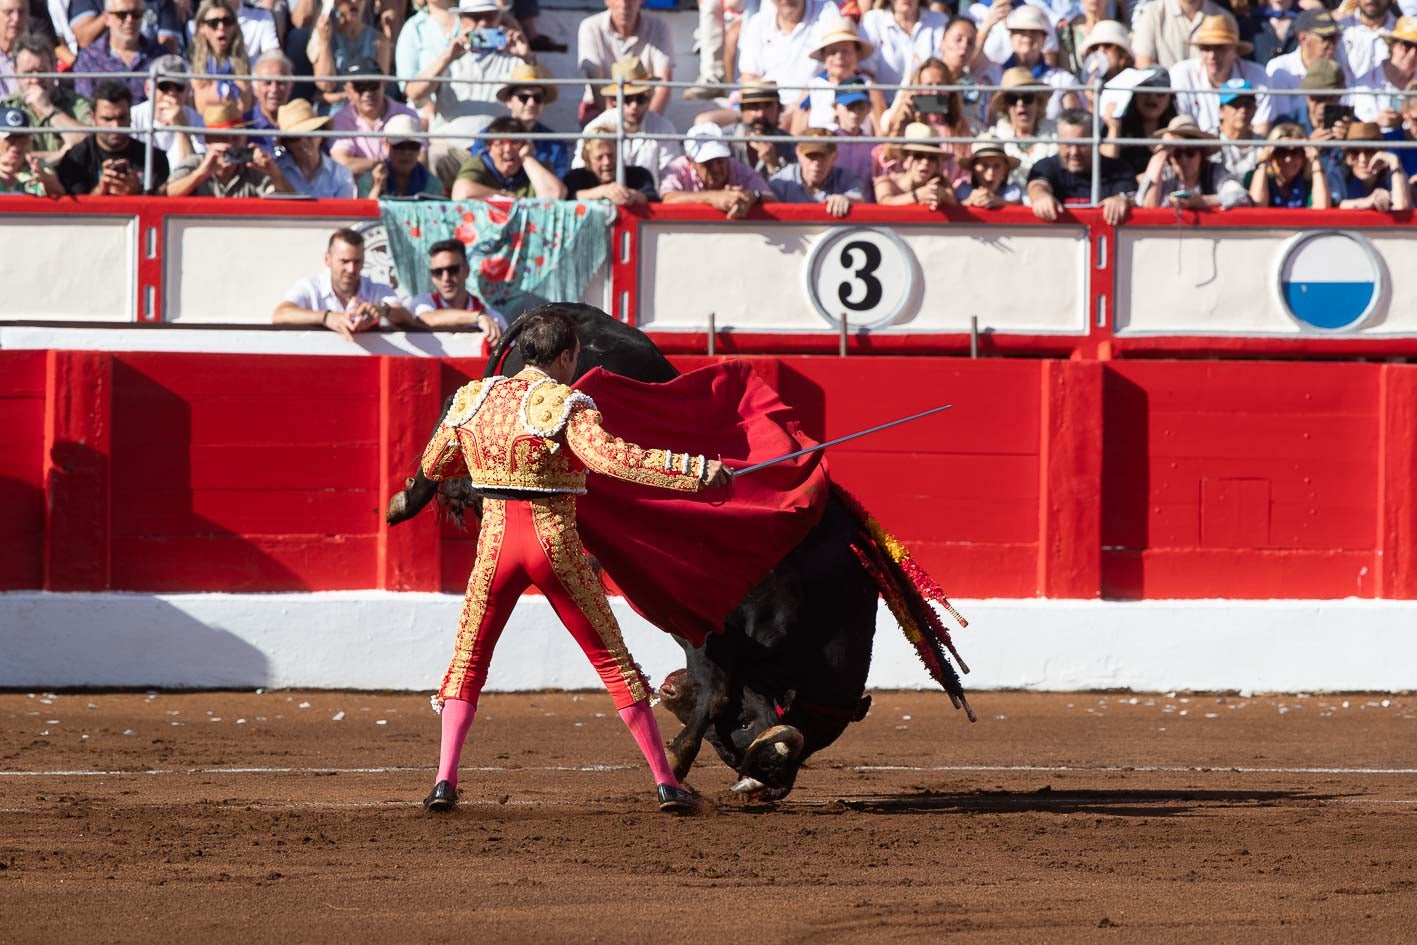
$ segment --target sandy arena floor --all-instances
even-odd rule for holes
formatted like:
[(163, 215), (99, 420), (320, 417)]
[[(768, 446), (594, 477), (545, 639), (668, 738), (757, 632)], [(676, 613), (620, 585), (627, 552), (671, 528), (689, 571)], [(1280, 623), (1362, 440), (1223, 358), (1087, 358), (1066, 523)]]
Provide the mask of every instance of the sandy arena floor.
[(1394, 943), (1417, 941), (1417, 698), (1370, 696), (1277, 697), (978, 693), (973, 727), (938, 693), (876, 693), (873, 714), (809, 764), (791, 798), (775, 807), (745, 803), (725, 791), (734, 777), (706, 747), (691, 782), (719, 803), (714, 815), (680, 820), (654, 811), (648, 775), (604, 694), (486, 695), (464, 762), (462, 808), (442, 818), (421, 811), (437, 751), (437, 721), (421, 695), (283, 691), (262, 693), (0, 695), (0, 942), (365, 943), (412, 942), (893, 942)]

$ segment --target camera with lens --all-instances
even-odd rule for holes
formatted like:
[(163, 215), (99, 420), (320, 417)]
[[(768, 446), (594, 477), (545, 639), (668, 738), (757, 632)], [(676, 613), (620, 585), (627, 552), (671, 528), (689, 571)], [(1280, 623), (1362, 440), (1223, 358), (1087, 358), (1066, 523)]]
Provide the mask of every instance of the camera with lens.
[(244, 164), (249, 163), (253, 156), (252, 149), (248, 146), (232, 146), (223, 152), (221, 158), (222, 162), (228, 164)]

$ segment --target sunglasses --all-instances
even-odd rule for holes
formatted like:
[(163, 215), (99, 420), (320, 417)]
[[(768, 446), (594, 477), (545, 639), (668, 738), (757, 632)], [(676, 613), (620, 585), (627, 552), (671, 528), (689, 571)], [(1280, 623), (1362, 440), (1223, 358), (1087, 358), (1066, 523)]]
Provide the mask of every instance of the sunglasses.
[(121, 11), (108, 11), (110, 15), (122, 21), (126, 21), (142, 17), (142, 12), (138, 10), (123, 10)]
[(463, 266), (461, 263), (456, 265), (443, 267), (430, 267), (430, 273), (433, 278), (441, 278), (445, 276), (455, 276), (461, 273)]
[(1032, 94), (1005, 93), (1004, 98), (1004, 102), (1007, 108), (1020, 103), (1027, 105), (1033, 105), (1036, 100)]
[(651, 97), (651, 93), (645, 92), (625, 96), (624, 100), (626, 104), (648, 105)]
[(1186, 147), (1187, 148), (1176, 148), (1172, 150), (1172, 154), (1177, 158), (1188, 158), (1197, 156), (1201, 153), (1198, 149)]
[(234, 26), (236, 21), (232, 17), (226, 16), (208, 18), (202, 21), (204, 25), (212, 29), (227, 28)]
[(545, 93), (539, 92), (520, 91), (518, 92), (513, 92), (511, 96), (523, 102), (542, 103), (545, 98)]
[(353, 82), (351, 84), (356, 93), (363, 94), (377, 92), (380, 87), (380, 83), (376, 81), (371, 82)]
[(1410, 50), (1417, 49), (1417, 43), (1405, 40), (1394, 40), (1392, 44), (1395, 47)]
[(179, 83), (165, 82), (159, 82), (156, 87), (158, 91), (172, 95), (180, 95), (185, 92), (186, 86)]

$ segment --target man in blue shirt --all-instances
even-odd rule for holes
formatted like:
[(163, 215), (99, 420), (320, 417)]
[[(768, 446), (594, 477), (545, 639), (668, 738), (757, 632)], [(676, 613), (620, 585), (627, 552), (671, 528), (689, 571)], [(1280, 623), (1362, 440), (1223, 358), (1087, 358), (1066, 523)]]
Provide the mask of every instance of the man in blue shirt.
[[(538, 120), (545, 109), (556, 101), (556, 86), (537, 84), (546, 75), (538, 65), (524, 64), (515, 67), (507, 81), (496, 94), (497, 99), (505, 104), (511, 117), (527, 133), (554, 133), (553, 129)], [(532, 153), (542, 165), (548, 168), (558, 177), (565, 177), (570, 169), (572, 153), (566, 140), (537, 140), (532, 143)], [(468, 149), (474, 158), (487, 154), (487, 139), (479, 139)]]
[(862, 182), (844, 169), (836, 166), (837, 147), (831, 131), (824, 129), (808, 129), (804, 134), (816, 140), (800, 142), (796, 147), (797, 162), (784, 166), (771, 176), (767, 183), (779, 200), (789, 203), (824, 203), (829, 214), (837, 218), (845, 217), (849, 212), (851, 204), (865, 201)]
[[(1403, 124), (1396, 127), (1385, 128), (1382, 133), (1384, 139), (1391, 141), (1400, 141), (1417, 142), (1417, 80), (1407, 86), (1405, 93), (1401, 98), (1403, 104), (1401, 110)], [(1394, 149), (1402, 164), (1404, 172), (1409, 179), (1417, 184), (1417, 147), (1407, 149)]]

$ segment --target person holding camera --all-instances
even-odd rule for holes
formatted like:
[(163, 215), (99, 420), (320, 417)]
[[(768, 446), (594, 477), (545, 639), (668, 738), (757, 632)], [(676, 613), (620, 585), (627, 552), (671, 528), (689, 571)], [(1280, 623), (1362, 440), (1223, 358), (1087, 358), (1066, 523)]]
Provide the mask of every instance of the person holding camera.
[[(496, 0), (463, 0), (456, 9), (460, 26), (442, 53), (406, 84), (407, 101), (421, 108), (426, 102), (432, 101), (434, 114), (430, 122), (430, 131), (441, 131), (457, 118), (472, 115), (495, 115), (501, 110), (496, 96), (519, 66), (536, 63), (536, 57), (526, 37), (519, 29), (501, 26), (503, 13)], [(430, 81), (441, 77), (456, 80), (452, 82)]]
[(277, 167), (292, 191), (315, 198), (349, 199), (355, 196), (356, 186), (352, 175), (348, 168), (323, 153), (320, 138), (305, 136), (308, 132), (329, 127), (331, 117), (317, 115), (309, 102), (303, 99), (295, 99), (278, 108), (277, 123), (281, 136), (274, 152)]
[[(104, 131), (90, 135), (65, 153), (56, 171), (67, 193), (77, 195), (127, 196), (162, 192), (169, 175), (169, 166), (163, 151), (153, 150), (152, 176), (145, 189), (143, 177), (145, 154), (145, 145), (125, 132)], [(106, 128), (131, 128), (132, 92), (125, 83), (110, 80), (102, 82), (95, 88), (92, 124)]]
[(222, 130), (245, 127), (240, 108), (235, 102), (223, 102), (203, 108), (202, 119), (207, 129), (205, 154), (193, 154), (173, 167), (167, 190), (168, 196), (253, 197), (275, 192), (290, 193), (295, 192), (268, 150), (248, 144), (244, 137), (220, 134)]

